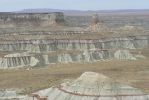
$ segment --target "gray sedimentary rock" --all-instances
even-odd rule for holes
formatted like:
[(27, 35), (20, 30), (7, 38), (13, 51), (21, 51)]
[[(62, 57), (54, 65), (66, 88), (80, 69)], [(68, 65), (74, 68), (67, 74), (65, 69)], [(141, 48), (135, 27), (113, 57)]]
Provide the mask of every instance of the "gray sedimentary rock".
[(0, 42), (0, 51), (26, 51), (35, 53), (39, 53), (52, 51), (61, 50), (81, 50), (104, 49), (139, 49), (149, 47), (149, 36), (131, 36), (133, 37), (129, 37), (119, 38), (121, 37), (113, 38), (98, 39), (92, 40), (55, 40), (57, 41), (53, 40), (28, 40), (16, 41), (12, 41)]
[(64, 14), (60, 12), (55, 12), (57, 13), (52, 13), (50, 17), (50, 22), (49, 20), (50, 24), (58, 24), (56, 25), (60, 24), (64, 24), (65, 20), (64, 19)]
[(5, 57), (0, 58), (0, 69), (13, 68), (18, 68), (32, 66), (32, 67), (37, 65), (38, 61), (39, 63), (38, 59), (37, 59), (34, 57), (26, 53), (16, 53), (14, 54), (10, 54), (3, 56)]
[[(6, 55), (5, 56), (0, 58), (0, 68), (13, 68), (29, 66), (42, 66), (54, 63), (64, 63), (85, 62), (92, 62), (106, 60), (115, 58), (121, 60), (128, 60), (141, 59), (145, 57), (141, 54), (135, 55), (128, 51), (132, 51), (138, 49), (142, 49), (148, 47), (149, 47), (149, 37), (148, 35), (144, 36), (137, 36), (123, 37), (108, 38), (88, 40), (68, 40), (62, 39), (58, 40), (42, 39), (30, 40), (8, 41), (0, 42), (0, 51), (19, 52), (17, 51), (22, 52), (26, 51), (28, 53), (22, 54), (24, 53), (18, 54), (19, 53)], [(49, 55), (49, 53), (52, 54), (52, 52), (56, 53), (53, 55)], [(75, 53), (69, 53), (70, 51), (73, 52), (77, 52)]]
[(122, 60), (126, 59), (131, 60), (138, 60), (127, 50), (118, 50), (114, 53), (114, 57), (117, 59)]
[(0, 100), (27, 100), (28, 96), (27, 98), (27, 95), (22, 95), (16, 94), (18, 93), (14, 90), (0, 90)]
[(31, 26), (36, 27), (49, 26), (53, 24), (57, 24), (64, 23), (64, 17), (63, 13), (59, 12), (55, 12), (53, 13), (0, 13), (0, 28), (4, 28), (8, 27), (6, 28), (21, 27), (26, 27), (30, 26), (31, 28)]
[(117, 82), (110, 78), (101, 74), (96, 73), (92, 72), (85, 72), (78, 78), (77, 79), (70, 82), (69, 81), (61, 84), (58, 86), (49, 88), (33, 93), (32, 97), (28, 97), (29, 100), (33, 100), (33, 96), (35, 98), (45, 98), (48, 100), (148, 100), (149, 98), (148, 94), (146, 94), (140, 90), (140, 89), (129, 86), (122, 83)]
[(93, 62), (107, 60), (111, 59), (126, 60), (137, 60), (139, 58), (143, 58), (145, 57), (140, 54), (136, 55), (132, 55), (128, 50), (113, 50), (115, 51), (107, 50), (87, 50), (79, 52), (72, 54), (74, 53), (60, 53), (52, 55), (44, 54), (35, 54), (31, 55), (27, 53), (20, 53), (5, 55), (4, 57), (0, 58), (0, 68), (4, 69), (5, 68), (15, 68), (31, 66), (31, 67), (38, 66), (42, 66), (51, 64), (62, 63), (76, 63), (89, 62)]

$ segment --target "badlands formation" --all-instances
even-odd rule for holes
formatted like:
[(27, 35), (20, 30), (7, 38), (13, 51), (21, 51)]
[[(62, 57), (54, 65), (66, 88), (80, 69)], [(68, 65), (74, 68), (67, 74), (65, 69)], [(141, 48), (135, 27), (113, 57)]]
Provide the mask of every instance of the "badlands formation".
[(104, 75), (92, 72), (84, 72), (80, 77), (75, 80), (71, 82), (67, 82), (60, 85), (56, 87), (53, 87), (43, 90), (37, 92), (32, 94), (33, 97), (29, 97), (29, 100), (41, 100), (37, 98), (47, 98), (44, 100), (147, 100), (149, 99), (149, 95), (148, 95), (144, 93), (140, 90), (131, 86), (120, 83), (114, 81), (108, 77), (104, 76)]
[[(83, 16), (71, 16), (65, 15), (60, 12), (55, 12), (53, 13), (0, 13), (0, 71), (4, 72), (9, 69), (13, 71), (19, 70), (32, 71), (32, 69), (36, 71), (39, 68), (45, 68), (62, 64), (89, 64), (102, 62), (117, 61), (134, 61), (148, 59), (149, 41), (148, 21), (146, 16), (139, 16), (134, 17), (134, 15), (129, 16), (119, 15), (111, 15), (107, 16), (103, 15)], [(13, 91), (5, 89), (0, 91), (0, 100), (10, 99), (9, 100), (15, 99), (18, 100), (148, 100), (149, 96), (139, 89), (115, 81), (101, 74), (96, 73), (92, 72), (86, 72), (77, 79), (71, 82), (66, 82), (58, 86), (39, 91), (34, 93), (30, 95), (20, 95)], [(30, 75), (34, 76), (34, 72)], [(22, 81), (22, 85), (26, 83)], [(16, 77), (14, 74), (12, 77)], [(29, 77), (24, 80), (26, 80), (31, 77)]]
[[(67, 20), (68, 18), (64, 16), (64, 14), (60, 12), (53, 13), (45, 13), (41, 14), (35, 13), (20, 13), (22, 14), (16, 13), (2, 13), (0, 16), (0, 26), (1, 30), (0, 45), (0, 51), (1, 55), (0, 60), (0, 69), (16, 68), (33, 67), (43, 66), (47, 66), (51, 64), (62, 63), (73, 63), (90, 62), (94, 62), (114, 59), (123, 60), (135, 60), (145, 58), (141, 51), (145, 48), (149, 47), (149, 38), (148, 31), (142, 28), (137, 28), (137, 26), (126, 26), (114, 28), (109, 27), (105, 25), (103, 21), (100, 20), (97, 14), (93, 15), (90, 22), (84, 27), (79, 27), (71, 24), (75, 24), (71, 20)], [(41, 31), (42, 27), (44, 29), (44, 31)], [(32, 30), (29, 30), (31, 26)], [(139, 32), (143, 32), (140, 35)], [(136, 35), (134, 35), (134, 31)]]
[(14, 91), (0, 92), (1, 97), (0, 98), (1, 100), (5, 100), (6, 98), (12, 100), (147, 100), (149, 99), (149, 95), (147, 94), (146, 94), (137, 88), (132, 87), (128, 85), (117, 82), (110, 78), (102, 74), (97, 73), (93, 72), (84, 72), (80, 77), (75, 80), (71, 81), (68, 81), (57, 86), (55, 86), (33, 93), (29, 95), (17, 95)]
[[(47, 65), (55, 63), (64, 63), (85, 62), (92, 62), (106, 60), (112, 59), (127, 60), (136, 60), (139, 58), (144, 58), (142, 54), (141, 56), (141, 51), (134, 51), (136, 50), (145, 48), (149, 46), (149, 36), (147, 35), (138, 36), (122, 37), (107, 38), (101, 39), (103, 38), (89, 40), (85, 39), (75, 39), (70, 40), (66, 39), (44, 39), (49, 37), (48, 36), (49, 35), (50, 37), (50, 32), (46, 38), (46, 34), (42, 39), (39, 34), (39, 39), (36, 39), (33, 37), (37, 35), (30, 35), (29, 39), (31, 36), (35, 39), (21, 40), (17, 40), (13, 39), (19, 37), (17, 36), (12, 36), (12, 40), (8, 39), (10, 40), (1, 41), (0, 47), (0, 51), (3, 52), (12, 52), (9, 54), (3, 54), (0, 59), (0, 67), (1, 69), (6, 68), (12, 68), (30, 66), (32, 67), (40, 65)], [(19, 39), (25, 37), (21, 34)], [(85, 35), (85, 33), (82, 34)]]

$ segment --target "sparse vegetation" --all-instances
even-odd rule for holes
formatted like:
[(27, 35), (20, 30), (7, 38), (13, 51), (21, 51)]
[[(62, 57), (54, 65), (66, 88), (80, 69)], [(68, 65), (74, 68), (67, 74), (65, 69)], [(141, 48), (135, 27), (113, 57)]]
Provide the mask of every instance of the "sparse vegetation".
[[(0, 53), (1, 58), (8, 54), (17, 53), (27, 52), (30, 56), (30, 57), (35, 56), (39, 57), (45, 55), (47, 59), (38, 59), (39, 62), (45, 60), (46, 64), (39, 64), (39, 67), (32, 68), (28, 65), (22, 68), (0, 70), (0, 89), (23, 89), (22, 94), (29, 94), (39, 90), (55, 86), (61, 83), (66, 79), (72, 79), (80, 76), (83, 72), (90, 71), (101, 73), (107, 76), (112, 78), (117, 81), (128, 84), (141, 89), (147, 93), (149, 93), (149, 61), (149, 48), (144, 46), (148, 46), (149, 40), (145, 36), (149, 34), (148, 27), (148, 15), (135, 15), (131, 14), (129, 15), (125, 14), (121, 14), (113, 15), (114, 14), (106, 15), (99, 15), (99, 21), (96, 15), (92, 24), (91, 24), (91, 16), (64, 16), (63, 13), (47, 14), (49, 13), (37, 14), (7, 14), (0, 14), (0, 41), (2, 49)], [(139, 54), (147, 58), (132, 61), (128, 60), (115, 60), (113, 56), (112, 60), (109, 56), (109, 60), (105, 60), (102, 55), (104, 52), (100, 53), (99, 56), (101, 61), (96, 62), (92, 60), (90, 64), (80, 59), (81, 63), (69, 63), (65, 64), (59, 61), (53, 64), (49, 60), (49, 58), (54, 59), (54, 56), (57, 56), (59, 54), (77, 54), (82, 53), (86, 56), (85, 51), (95, 49), (95, 51), (105, 50), (110, 51), (120, 49), (125, 49), (129, 51), (133, 54)], [(26, 58), (22, 58), (22, 60), (16, 59), (12, 55), (11, 59), (7, 59), (6, 65), (10, 65), (7, 67), (16, 67), (17, 63), (15, 62), (23, 62), (19, 65), (23, 65), (27, 60)], [(80, 50), (75, 47), (72, 42), (77, 43), (78, 47), (80, 47), (84, 44), (94, 44)], [(95, 26), (95, 30), (89, 30), (93, 23)], [(66, 47), (68, 43), (72, 44), (70, 49)], [(4, 62), (5, 58), (0, 62), (5, 68)], [(146, 43), (143, 46), (138, 43)], [(124, 46), (120, 46), (123, 45), (123, 41), (125, 41)], [(48, 67), (42, 67), (48, 64)], [(99, 45), (99, 47), (95, 47), (95, 45)], [(121, 45), (117, 43), (122, 42)], [(141, 47), (135, 47), (139, 45)], [(97, 43), (98, 40), (100, 44)], [(27, 61), (32, 61), (31, 59)], [(38, 62), (35, 63), (38, 65)], [(136, 36), (140, 36), (139, 38)], [(139, 41), (135, 41), (138, 39)], [(60, 44), (58, 47), (58, 43)], [(51, 50), (50, 52), (49, 47)], [(67, 58), (68, 56), (64, 57)]]
[(124, 83), (129, 84), (135, 87), (137, 87), (149, 93), (148, 85), (149, 79), (149, 64), (148, 62), (149, 58), (148, 58), (144, 60), (132, 61), (119, 61), (115, 60), (109, 61), (100, 62), (92, 63), (83, 63), (77, 64), (73, 63), (67, 64), (58, 64), (50, 65), (49, 67), (45, 68), (40, 68), (28, 70), (22, 69), (4, 70), (0, 70), (0, 88), (20, 88), (24, 89), (24, 93), (31, 93), (34, 91), (40, 90), (41, 89), (48, 88), (51, 86), (55, 86), (55, 85), (60, 83), (63, 82), (64, 79), (70, 79), (75, 78), (81, 75), (83, 72), (88, 71), (92, 71), (102, 73), (116, 80)]

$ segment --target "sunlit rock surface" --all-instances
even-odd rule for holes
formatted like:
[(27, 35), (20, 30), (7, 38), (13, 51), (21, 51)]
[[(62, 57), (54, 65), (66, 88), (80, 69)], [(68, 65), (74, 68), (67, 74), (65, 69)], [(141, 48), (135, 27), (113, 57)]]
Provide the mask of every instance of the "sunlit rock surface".
[(0, 100), (79, 100), (77, 99), (86, 100), (147, 100), (149, 99), (149, 95), (140, 90), (141, 89), (135, 88), (130, 86), (116, 81), (102, 74), (97, 73), (93, 72), (86, 72), (76, 79), (71, 81), (67, 81), (59, 85), (55, 86), (42, 90), (36, 92), (28, 95), (24, 95), (18, 94), (21, 92), (17, 92), (14, 90), (0, 90)]
[[(47, 66), (51, 64), (62, 63), (82, 63), (86, 62), (90, 63), (98, 61), (113, 60), (113, 59), (122, 60), (130, 60), (145, 59), (146, 57), (141, 52), (142, 49), (149, 48), (149, 38), (148, 31), (143, 25), (141, 26), (132, 25), (126, 22), (125, 24), (115, 27), (109, 27), (114, 23), (114, 25), (119, 24), (119, 20), (114, 20), (118, 22), (114, 22), (110, 23), (113, 17), (110, 19), (105, 16), (105, 20), (101, 19), (101, 16), (96, 14), (91, 17), (79, 16), (66, 16), (60, 12), (56, 12), (52, 13), (0, 13), (0, 69), (15, 68), (36, 67), (40, 67)], [(109, 20), (109, 26), (106, 21)], [(122, 22), (126, 20), (121, 19)]]
[(84, 72), (80, 77), (73, 81), (69, 82), (62, 83), (61, 85), (43, 90), (33, 93), (33, 97), (29, 97), (29, 100), (41, 100), (38, 98), (47, 98), (47, 100), (85, 100), (148, 100), (149, 98), (148, 94), (143, 93), (142, 91), (137, 88), (132, 87), (128, 85), (117, 82), (108, 77), (103, 75), (104, 74), (100, 74), (92, 72)]
[(32, 66), (32, 67), (37, 65), (38, 61), (39, 63), (38, 59), (37, 59), (34, 57), (26, 53), (17, 53), (13, 54), (9, 54), (4, 56), (5, 57), (0, 58), (0, 69), (13, 68), (19, 68), (23, 67)]
[[(124, 60), (133, 60), (142, 59), (146, 58), (140, 53), (133, 50), (140, 50), (149, 47), (149, 36), (147, 35), (142, 35), (140, 36), (121, 37), (105, 38), (93, 39), (88, 40), (83, 39), (79, 40), (75, 39), (76, 40), (56, 39), (47, 39), (41, 38), (43, 39), (19, 40), (12, 40), (1, 41), (0, 44), (0, 51), (3, 52), (7, 52), (9, 53), (5, 55), (0, 57), (0, 68), (10, 68), (27, 67), (32, 66), (30, 67), (38, 66), (42, 66), (55, 63), (70, 63), (93, 62), (107, 60), (113, 59)], [(17, 53), (18, 52), (26, 52), (24, 53)], [(16, 52), (16, 53), (12, 53), (12, 52)]]
[(12, 40), (3, 42), (5, 41), (0, 42), (0, 50), (3, 51), (18, 51), (16, 50), (23, 51), (33, 52), (37, 53), (46, 52), (60, 50), (82, 50), (99, 49), (116, 49), (114, 48), (121, 49), (138, 49), (142, 48), (149, 47), (149, 36), (129, 36), (131, 37), (126, 37), (122, 38), (118, 37), (114, 38), (106, 38), (102, 39), (88, 40), (64, 40), (66, 39), (58, 40), (51, 40), (53, 39), (48, 40), (46, 39), (26, 40), (14, 41), (16, 40), (10, 41)]
[(65, 22), (63, 13), (59, 12), (55, 12), (51, 13), (0, 13), (0, 28), (7, 28), (22, 27), (45, 27), (49, 26), (54, 25), (64, 24)]
[(18, 94), (15, 90), (10, 90), (4, 89), (6, 90), (0, 90), (0, 100), (27, 100), (27, 95), (22, 95)]

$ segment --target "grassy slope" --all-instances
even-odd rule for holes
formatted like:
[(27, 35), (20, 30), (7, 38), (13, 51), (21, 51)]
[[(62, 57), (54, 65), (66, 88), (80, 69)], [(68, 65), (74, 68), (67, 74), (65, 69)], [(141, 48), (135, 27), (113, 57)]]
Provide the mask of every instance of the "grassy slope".
[(123, 82), (142, 89), (149, 93), (149, 76), (149, 62), (148, 64), (149, 58), (148, 58), (144, 60), (134, 61), (114, 61), (116, 60), (111, 61), (107, 61), (94, 63), (78, 64), (60, 64), (52, 65), (46, 68), (41, 68), (33, 69), (28, 71), (28, 70), (21, 69), (17, 70), (18, 69), (12, 70), (0, 70), (0, 88), (23, 88), (25, 93), (29, 93), (37, 90), (47, 88), (51, 86), (55, 85), (59, 83), (64, 79), (76, 78), (77, 77), (82, 73), (86, 71), (93, 71), (105, 74), (106, 75), (117, 80), (118, 81)]

